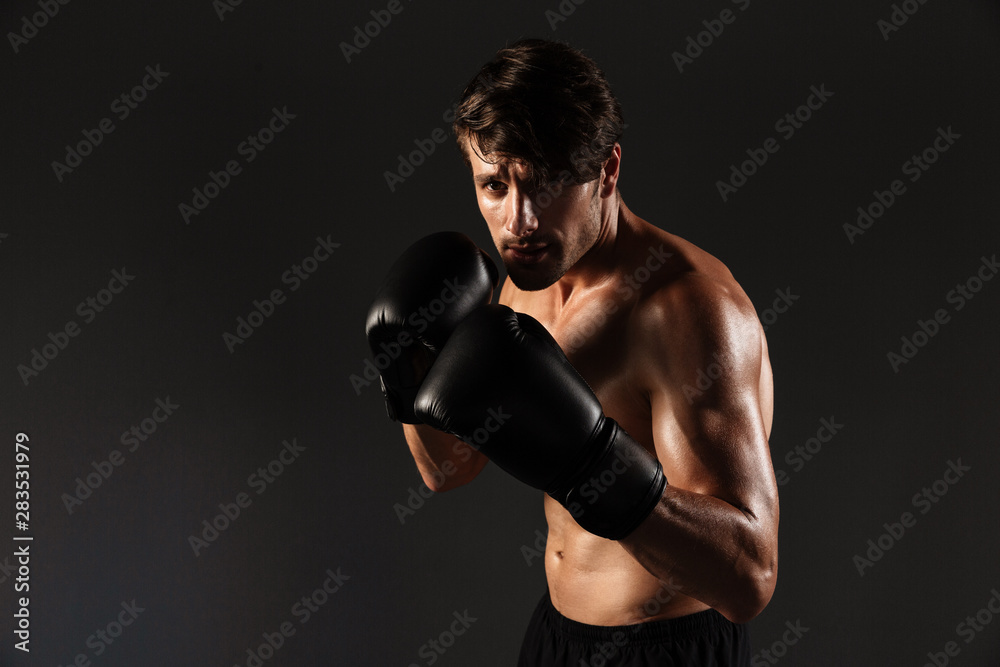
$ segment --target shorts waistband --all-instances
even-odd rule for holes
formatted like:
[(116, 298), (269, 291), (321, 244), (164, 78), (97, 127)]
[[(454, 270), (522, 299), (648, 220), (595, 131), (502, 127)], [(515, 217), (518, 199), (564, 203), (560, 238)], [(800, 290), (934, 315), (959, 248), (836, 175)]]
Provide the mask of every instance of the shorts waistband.
[(543, 612), (553, 631), (567, 639), (590, 643), (611, 642), (617, 645), (630, 645), (652, 643), (667, 643), (693, 637), (716, 633), (725, 629), (730, 629), (735, 625), (712, 608), (708, 610), (672, 619), (658, 620), (627, 625), (611, 626), (601, 626), (591, 625), (572, 620), (564, 616), (553, 605), (547, 591), (540, 604), (543, 608)]

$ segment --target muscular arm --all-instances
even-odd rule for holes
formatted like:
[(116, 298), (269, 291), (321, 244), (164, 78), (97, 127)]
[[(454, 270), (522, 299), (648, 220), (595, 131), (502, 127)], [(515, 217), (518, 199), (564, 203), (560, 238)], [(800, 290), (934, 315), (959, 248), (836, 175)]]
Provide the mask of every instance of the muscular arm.
[(762, 333), (751, 304), (736, 284), (692, 275), (660, 291), (640, 313), (635, 343), (643, 352), (635, 377), (650, 402), (655, 450), (669, 482), (654, 512), (620, 544), (650, 572), (663, 581), (673, 581), (685, 594), (705, 602), (736, 623), (746, 622), (761, 612), (774, 592), (777, 568), (778, 495), (767, 440), (771, 396), (760, 396), (763, 349)]
[(488, 458), (480, 452), (452, 435), (439, 431), (424, 424), (413, 425), (404, 423), (403, 428), (405, 438), (424, 482), (432, 491), (439, 492), (448, 491), (463, 485), (474, 479), (488, 462)]

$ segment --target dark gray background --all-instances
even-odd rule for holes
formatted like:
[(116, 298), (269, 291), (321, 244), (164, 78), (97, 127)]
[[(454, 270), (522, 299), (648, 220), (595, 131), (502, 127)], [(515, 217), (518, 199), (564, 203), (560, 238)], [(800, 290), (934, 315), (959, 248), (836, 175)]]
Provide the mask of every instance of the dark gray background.
[[(641, 216), (700, 245), (729, 265), (763, 317), (780, 288), (800, 297), (767, 331), (775, 377), (774, 464), (790, 476), (781, 489), (780, 573), (773, 601), (751, 625), (755, 652), (779, 643), (788, 621), (810, 628), (780, 659), (786, 665), (920, 665), (951, 640), (961, 649), (951, 665), (998, 664), (1000, 618), (966, 642), (955, 626), (984, 607), (1000, 583), (997, 489), (996, 332), (1000, 285), (992, 281), (958, 312), (945, 296), (1000, 248), (996, 224), (998, 7), (987, 0), (931, 0), (886, 41), (876, 24), (893, 12), (891, 2), (751, 2), (745, 12), (729, 1), (666, 7), (587, 0), (553, 30), (545, 13), (559, 3), (411, 2), (348, 64), (339, 46), (387, 3), (281, 3), (246, 0), (220, 20), (210, 0), (155, 4), (70, 2), (15, 53), (8, 41), (3, 55), (0, 382), (2, 559), (13, 553), (13, 441), (19, 430), (31, 435), (31, 655), (12, 648), (13, 580), (0, 571), (0, 664), (63, 665), (82, 652), (97, 665), (245, 665), (248, 650), (292, 617), (290, 608), (338, 568), (351, 578), (265, 665), (427, 665), (420, 646), (447, 630), (455, 611), (478, 619), (436, 663), (440, 665), (512, 665), (530, 612), (545, 586), (542, 565), (521, 553), (545, 525), (539, 495), (490, 466), (471, 486), (432, 498), (402, 525), (393, 508), (422, 484), (396, 425), (386, 421), (377, 386), (355, 391), (350, 381), (368, 356), (362, 323), (372, 292), (393, 259), (412, 241), (435, 230), (456, 229), (491, 247), (463, 166), (450, 139), (391, 193), (383, 174), (437, 129), (466, 82), (499, 47), (525, 35), (564, 39), (596, 59), (605, 70), (627, 114), (621, 187), (627, 204)], [(842, 226), (901, 174), (901, 164), (930, 145), (941, 126), (962, 136), (866, 233), (850, 243)], [(782, 148), (724, 204), (714, 184), (772, 135)], [(230, 159), (240, 159), (244, 170), (188, 225), (177, 208)], [(288, 298), (232, 355), (221, 337), (276, 287)], [(117, 128), (60, 183), (50, 164), (107, 116)], [(736, 21), (680, 74), (671, 57), (725, 8), (736, 10)], [(187, 540), (242, 491), (254, 502), (197, 558)], [(886, 357), (941, 307), (952, 319), (896, 374)], [(16, 369), (71, 319), (82, 331), (26, 386)], [(862, 578), (852, 560), (907, 510), (917, 522)], [(773, 125), (822, 84), (835, 95), (789, 140), (778, 137)], [(158, 63), (169, 75), (127, 119), (117, 120), (109, 105)], [(236, 146), (267, 123), (275, 106), (297, 116), (254, 161), (245, 164)], [(125, 462), (70, 515), (62, 498), (116, 448)], [(87, 325), (75, 308), (124, 266), (136, 279)], [(167, 396), (181, 407), (132, 453), (118, 438)], [(293, 293), (280, 276), (326, 236), (341, 246)], [(246, 481), (292, 438), (307, 449), (259, 496)], [(146, 611), (99, 657), (86, 641), (133, 599)], [(970, 470), (924, 515), (911, 500), (959, 458)], [(785, 459), (831, 416), (845, 427), (799, 471)], [(0, 10), (3, 32), (17, 31), (39, 5), (19, 0)]]

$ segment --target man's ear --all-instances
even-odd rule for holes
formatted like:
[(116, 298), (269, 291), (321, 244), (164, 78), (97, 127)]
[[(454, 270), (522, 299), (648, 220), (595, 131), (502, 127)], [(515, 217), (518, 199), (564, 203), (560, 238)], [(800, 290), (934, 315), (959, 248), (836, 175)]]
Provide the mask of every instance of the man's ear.
[(602, 167), (600, 188), (599, 190), (601, 198), (606, 198), (614, 194), (620, 174), (621, 158), (621, 146), (617, 141), (614, 145), (612, 155), (607, 159)]

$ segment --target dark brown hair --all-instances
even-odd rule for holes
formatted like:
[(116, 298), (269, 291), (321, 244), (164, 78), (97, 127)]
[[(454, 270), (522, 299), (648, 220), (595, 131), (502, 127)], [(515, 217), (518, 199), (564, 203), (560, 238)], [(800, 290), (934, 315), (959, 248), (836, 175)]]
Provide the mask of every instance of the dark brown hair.
[[(604, 75), (594, 61), (566, 44), (538, 39), (524, 39), (500, 50), (494, 59), (486, 64), (467, 86), (459, 102), (453, 127), (460, 146), (475, 152), (488, 163), (506, 159), (522, 162), (528, 167), (533, 188), (538, 191), (558, 178), (562, 182), (583, 183), (597, 178), (605, 161), (612, 155), (614, 144), (620, 140), (624, 126), (621, 108)], [(463, 150), (467, 165), (471, 156)]]

